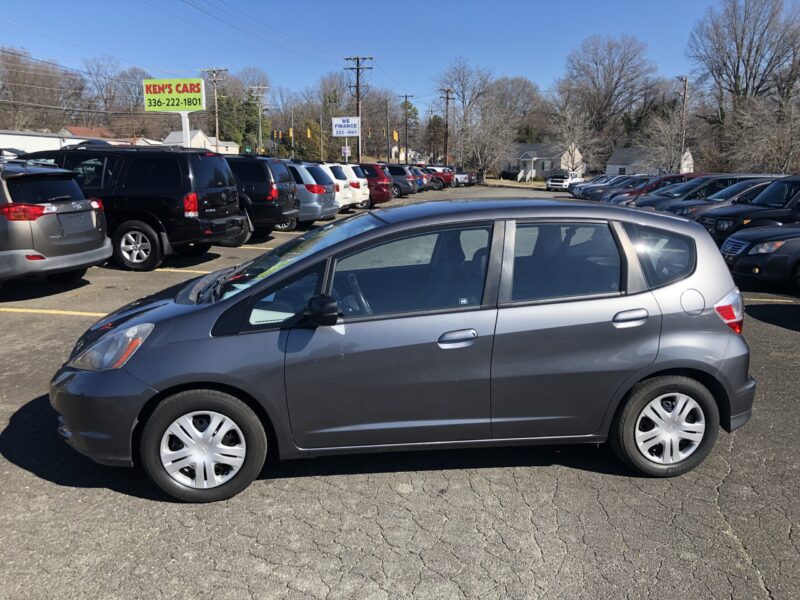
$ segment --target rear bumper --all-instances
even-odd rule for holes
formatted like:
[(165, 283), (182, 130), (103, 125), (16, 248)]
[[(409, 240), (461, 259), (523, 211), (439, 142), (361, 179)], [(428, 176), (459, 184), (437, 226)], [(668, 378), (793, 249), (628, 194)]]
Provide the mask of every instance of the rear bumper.
[(244, 227), (247, 218), (242, 211), (236, 214), (216, 219), (201, 218), (197, 219), (185, 219), (179, 222), (168, 234), (169, 240), (172, 246), (176, 246), (190, 243), (201, 242), (213, 243), (228, 239), (239, 235)]
[(284, 210), (280, 204), (272, 203), (252, 203), (249, 209), (250, 216), (254, 226), (271, 225), (280, 223), (297, 218), (300, 210), (296, 209)]
[(43, 260), (30, 261), (25, 258), (26, 255), (44, 255), (35, 250), (31, 249), (0, 251), (0, 280), (10, 279), (27, 275), (44, 274), (52, 274), (90, 267), (104, 262), (111, 257), (113, 250), (110, 239), (106, 237), (101, 247), (89, 251), (61, 256), (47, 257)]

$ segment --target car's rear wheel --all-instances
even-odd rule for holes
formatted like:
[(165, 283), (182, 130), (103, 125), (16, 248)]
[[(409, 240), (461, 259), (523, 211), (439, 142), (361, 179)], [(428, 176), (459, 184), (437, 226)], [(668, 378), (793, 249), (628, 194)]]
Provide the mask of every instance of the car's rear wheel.
[(363, 201), (356, 204), (356, 208), (362, 209), (366, 209), (370, 208), (371, 204), (371, 202), (369, 198), (367, 198), (367, 199)]
[(192, 243), (174, 247), (175, 253), (182, 256), (191, 257), (197, 257), (206, 254), (210, 249), (212, 245), (209, 243)]
[(296, 218), (291, 220), (276, 224), (274, 228), (275, 230), (285, 232), (290, 232), (295, 230), (297, 226), (297, 222)]
[(437, 178), (433, 180), (433, 186), (434, 190), (438, 191), (443, 189), (444, 185), (443, 181)]
[(113, 237), (113, 246), (114, 258), (119, 265), (125, 268), (136, 271), (151, 271), (158, 267), (163, 260), (163, 251), (158, 234), (151, 226), (141, 221), (133, 220), (122, 223), (115, 231)]
[(644, 381), (635, 387), (617, 416), (610, 440), (615, 451), (625, 463), (643, 474), (660, 477), (676, 476), (688, 472), (702, 463), (711, 451), (717, 438), (719, 423), (719, 411), (713, 396), (705, 386), (693, 379), (680, 376), (663, 376)]
[(396, 184), (391, 185), (392, 193), (392, 197), (395, 198), (399, 198), (401, 195), (401, 191), (400, 187)]
[(88, 269), (84, 268), (77, 269), (54, 274), (48, 276), (48, 280), (56, 283), (65, 284), (74, 283), (81, 280), (85, 275)]
[(267, 438), (259, 418), (245, 403), (230, 395), (215, 390), (192, 390), (181, 392), (162, 401), (148, 419), (142, 432), (139, 451), (142, 465), (148, 476), (164, 492), (178, 499), (190, 502), (209, 502), (227, 499), (244, 490), (260, 473), (267, 454)]

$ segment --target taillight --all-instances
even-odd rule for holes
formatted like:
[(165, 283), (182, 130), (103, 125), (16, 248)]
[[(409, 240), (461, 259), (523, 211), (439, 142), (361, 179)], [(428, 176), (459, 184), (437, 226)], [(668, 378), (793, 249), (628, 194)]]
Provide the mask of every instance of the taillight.
[(104, 212), (104, 205), (102, 200), (98, 198), (90, 198), (89, 200), (92, 207), (94, 209), (100, 212)]
[(269, 191), (266, 197), (267, 201), (272, 201), (277, 200), (279, 195), (279, 191), (277, 185), (274, 183), (272, 183)]
[(184, 216), (187, 218), (195, 218), (199, 217), (198, 197), (196, 192), (190, 192), (184, 196), (183, 202), (184, 208)]
[(34, 221), (45, 214), (47, 212), (45, 205), (19, 203), (2, 206), (0, 206), (0, 214), (10, 221)]
[(336, 183), (335, 186), (335, 191), (338, 192), (340, 191), (340, 187), (338, 183)]
[(725, 324), (729, 326), (735, 333), (741, 334), (743, 325), (743, 303), (742, 296), (738, 288), (734, 288), (713, 307), (715, 311)]
[(319, 184), (305, 184), (305, 188), (312, 194), (324, 194), (325, 190), (324, 186)]
[(406, 180), (409, 181), (414, 181), (416, 178), (414, 176), (408, 175), (410, 176), (406, 176)]
[(351, 188), (360, 189), (360, 182), (356, 181), (351, 181), (350, 184)]

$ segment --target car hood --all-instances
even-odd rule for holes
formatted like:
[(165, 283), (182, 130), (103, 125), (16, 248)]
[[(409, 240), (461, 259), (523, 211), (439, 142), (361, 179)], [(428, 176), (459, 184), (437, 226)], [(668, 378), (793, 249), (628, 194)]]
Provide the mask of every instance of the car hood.
[(795, 225), (759, 227), (741, 230), (730, 236), (739, 240), (751, 243), (758, 243), (768, 241), (776, 241), (800, 238), (800, 224)]
[(719, 207), (709, 211), (706, 215), (707, 217), (722, 218), (735, 218), (750, 213), (759, 212), (768, 208), (749, 204), (731, 204), (731, 205)]

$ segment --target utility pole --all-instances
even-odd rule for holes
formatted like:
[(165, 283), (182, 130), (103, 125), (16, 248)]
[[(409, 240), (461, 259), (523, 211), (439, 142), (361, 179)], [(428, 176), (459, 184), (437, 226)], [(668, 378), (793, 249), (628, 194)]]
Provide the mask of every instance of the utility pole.
[[(403, 106), (404, 110), (405, 126), (405, 163), (409, 164), (408, 132), (408, 122), (409, 104), (408, 99), (414, 97), (413, 95), (406, 94), (398, 96), (404, 98)], [(399, 154), (398, 156), (398, 164), (399, 162)]]
[(291, 158), (294, 159), (294, 108), (292, 104), (291, 109), (291, 118), (290, 131), (291, 153)]
[(212, 85), (214, 93), (215, 132), (216, 146), (216, 152), (219, 152), (219, 122), (218, 99), (218, 84), (224, 80), (224, 73), (228, 73), (228, 69), (223, 67), (210, 67), (208, 68), (202, 68), (200, 71), (209, 75), (209, 80)]
[(320, 117), (320, 160), (324, 162), (323, 134), (323, 115), (321, 112)]
[(445, 106), (445, 121), (444, 144), (444, 163), (445, 165), (449, 163), (449, 102), (454, 99), (451, 94), (455, 91), (451, 88), (443, 88), (439, 90), (444, 94)]
[(387, 164), (390, 164), (391, 160), (391, 156), (390, 135), (391, 137), (390, 128), (389, 103), (388, 97), (385, 102), (386, 106), (386, 131), (385, 129), (386, 136), (386, 140)]
[(254, 85), (249, 87), (252, 94), (258, 99), (258, 150), (255, 154), (260, 154), (263, 146), (262, 119), (264, 108), (263, 101), (269, 86), (264, 85)]
[(356, 65), (344, 69), (348, 71), (355, 71), (356, 77), (356, 96), (357, 114), (359, 121), (358, 154), (358, 163), (362, 161), (361, 109), (361, 72), (365, 70), (371, 70), (373, 66), (362, 66), (362, 62), (374, 60), (371, 56), (354, 56), (343, 59), (351, 62)]
[(683, 76), (679, 78), (683, 83), (682, 113), (681, 114), (681, 152), (678, 161), (678, 169), (679, 173), (683, 162), (683, 157), (685, 153), (686, 137), (687, 109), (688, 110), (688, 76)]

